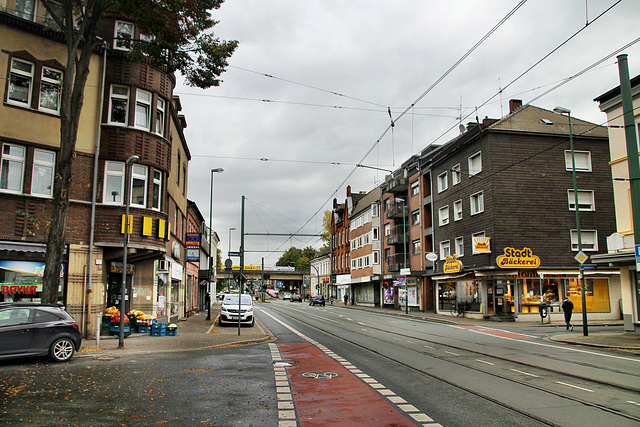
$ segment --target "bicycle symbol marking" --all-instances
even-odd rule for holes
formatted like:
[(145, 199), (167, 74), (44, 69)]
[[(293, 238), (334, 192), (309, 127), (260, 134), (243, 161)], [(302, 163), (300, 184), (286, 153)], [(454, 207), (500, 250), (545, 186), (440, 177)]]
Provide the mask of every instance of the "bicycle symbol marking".
[(300, 376), (305, 378), (322, 379), (332, 379), (342, 377), (343, 375), (332, 372), (308, 372), (300, 375)]

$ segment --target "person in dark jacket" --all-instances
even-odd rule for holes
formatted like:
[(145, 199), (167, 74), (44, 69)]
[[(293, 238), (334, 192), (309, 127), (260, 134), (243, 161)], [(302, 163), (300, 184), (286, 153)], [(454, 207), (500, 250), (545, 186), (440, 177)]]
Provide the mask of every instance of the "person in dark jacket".
[(574, 306), (573, 302), (567, 297), (563, 300), (561, 307), (563, 309), (566, 326), (566, 329), (569, 330), (573, 331), (573, 325), (570, 324), (572, 313)]

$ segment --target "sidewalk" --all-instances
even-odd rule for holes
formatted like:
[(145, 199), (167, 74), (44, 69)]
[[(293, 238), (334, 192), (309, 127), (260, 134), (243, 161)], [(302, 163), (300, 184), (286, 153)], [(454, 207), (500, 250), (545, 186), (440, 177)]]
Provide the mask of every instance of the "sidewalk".
[[(242, 327), (238, 336), (238, 327), (219, 327), (215, 322), (220, 310), (220, 303), (213, 303), (210, 320), (206, 320), (207, 312), (201, 312), (177, 323), (178, 331), (176, 336), (155, 337), (148, 334), (133, 334), (125, 339), (123, 349), (118, 349), (119, 336), (102, 336), (99, 343), (94, 339), (82, 340), (82, 350), (75, 357), (90, 357), (99, 356), (114, 357), (119, 355), (140, 354), (160, 351), (166, 352), (265, 342), (276, 339), (257, 317), (254, 328)], [(553, 341), (586, 346), (621, 349), (640, 356), (640, 333), (620, 333), (590, 332), (588, 336), (583, 335), (581, 323), (575, 323), (573, 332), (565, 332), (563, 324), (555, 323), (551, 324), (536, 322), (516, 322), (507, 324), (511, 326), (524, 327), (558, 328), (558, 334), (550, 334), (549, 339)], [(499, 328), (504, 323), (480, 319), (466, 318), (423, 312), (405, 312), (401, 310), (359, 306), (344, 306), (339, 303), (340, 307), (363, 310), (401, 317), (409, 317), (434, 322), (467, 325), (480, 325), (488, 327)], [(588, 325), (622, 325), (622, 321), (612, 321), (606, 322), (592, 321)]]

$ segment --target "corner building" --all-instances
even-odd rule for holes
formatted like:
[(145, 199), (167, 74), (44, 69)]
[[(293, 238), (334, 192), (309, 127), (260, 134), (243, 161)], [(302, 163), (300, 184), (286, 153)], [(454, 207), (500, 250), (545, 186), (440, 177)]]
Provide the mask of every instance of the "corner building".
[[(116, 41), (117, 37), (145, 38), (131, 21), (120, 15), (105, 13), (99, 33), (109, 44), (96, 48), (90, 66), (74, 159), (64, 263), (60, 276), (59, 300), (79, 323), (86, 337), (96, 331), (95, 318), (106, 306), (119, 305), (122, 270), (126, 269), (126, 310), (136, 309), (161, 317), (170, 318), (184, 315), (184, 304), (180, 304), (180, 295), (185, 296), (185, 236), (187, 225), (187, 180), (190, 155), (183, 131), (186, 125), (178, 97), (173, 96), (175, 76), (144, 61), (127, 60), (127, 47)], [(3, 301), (39, 301), (44, 267), (44, 245), (52, 203), (52, 191), (56, 157), (59, 151), (60, 108), (59, 87), (66, 59), (66, 47), (61, 33), (52, 28), (41, 3), (7, 1), (6, 8), (0, 11), (0, 38), (4, 41), (0, 57), (0, 69), (5, 74), (1, 88), (0, 141), (2, 148), (0, 203), (5, 219), (0, 226), (0, 278)], [(130, 211), (130, 233), (127, 265), (123, 266), (125, 176), (129, 177)], [(36, 292), (27, 294), (9, 284), (35, 284)], [(125, 161), (135, 154), (140, 160), (130, 164), (125, 174)]]

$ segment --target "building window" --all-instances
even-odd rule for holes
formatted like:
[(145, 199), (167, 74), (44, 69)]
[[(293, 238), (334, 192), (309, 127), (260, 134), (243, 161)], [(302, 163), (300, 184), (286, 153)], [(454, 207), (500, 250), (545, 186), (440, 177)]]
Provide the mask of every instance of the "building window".
[(462, 200), (458, 200), (453, 203), (454, 217), (454, 221), (458, 221), (462, 219), (463, 215), (463, 209)]
[(13, 58), (11, 62), (11, 67), (9, 81), (9, 88), (7, 100), (8, 103), (28, 107), (31, 105), (32, 88), (34, 73), (34, 64), (19, 59)]
[(479, 192), (471, 195), (470, 198), (471, 211), (471, 215), (474, 215), (480, 213), (484, 211), (484, 207), (483, 192), (481, 191)]
[(111, 86), (109, 114), (109, 123), (116, 124), (127, 125), (128, 121), (129, 88), (124, 86)]
[(374, 217), (378, 217), (379, 215), (378, 205), (377, 203), (373, 203), (372, 205), (371, 203), (371, 216)]
[(391, 200), (392, 199), (388, 198), (384, 200), (384, 209), (385, 211), (389, 211), (391, 208)]
[(63, 72), (59, 71), (47, 67), (43, 67), (42, 74), (40, 94), (39, 105), (39, 109), (52, 112), (59, 114), (62, 89)]
[(482, 161), (481, 152), (479, 152), (468, 158), (468, 162), (469, 174), (471, 176), (478, 174), (482, 171)]
[(158, 170), (154, 170), (153, 175), (153, 184), (152, 205), (152, 209), (157, 210), (161, 209), (162, 185), (162, 172)]
[(25, 161), (25, 148), (20, 146), (9, 144), (3, 144), (2, 151), (2, 161), (0, 171), (0, 189), (7, 192), (20, 193), (22, 192), (23, 173)]
[(472, 243), (474, 243), (472, 246), (472, 253), (474, 254), (487, 253), (487, 251), (476, 251), (476, 246), (475, 242), (484, 240), (485, 238), (485, 232), (480, 232), (472, 234)]
[(442, 241), (444, 242), (440, 242), (440, 258), (441, 260), (445, 260), (447, 256), (451, 255), (450, 250), (450, 241)]
[(25, 20), (34, 21), (35, 15), (36, 0), (15, 0), (15, 15)]
[(165, 110), (165, 101), (160, 98), (157, 99), (156, 117), (156, 121), (155, 125), (156, 129), (156, 133), (164, 137)]
[(120, 21), (116, 21), (115, 28), (114, 49), (121, 50), (130, 50), (131, 42), (133, 38), (134, 32), (134, 27), (132, 23)]
[[(595, 211), (594, 191), (590, 190), (578, 190), (578, 205), (580, 211)], [(568, 194), (568, 200), (569, 210), (575, 211), (575, 193), (573, 189), (567, 190)]]
[(450, 207), (446, 206), (439, 209), (439, 225), (442, 226), (447, 225), (449, 222), (449, 208)]
[(186, 184), (187, 178), (186, 167), (183, 167), (183, 172), (182, 177), (183, 175), (182, 184), (182, 193), (185, 194), (186, 194)]
[(388, 263), (390, 262), (391, 255), (391, 251), (390, 248), (385, 248), (384, 250), (385, 262)]
[(457, 237), (455, 240), (455, 256), (456, 254), (458, 258), (464, 256), (464, 238), (462, 237)]
[(139, 207), (146, 207), (147, 179), (147, 168), (148, 167), (136, 164), (133, 164), (132, 168), (131, 193), (131, 205)]
[(385, 225), (384, 223), (384, 235), (385, 237), (390, 236), (391, 232), (391, 227), (390, 223), (386, 223)]
[(420, 222), (420, 212), (421, 211), (417, 210), (413, 212), (412, 213), (412, 225), (418, 225)]
[(373, 263), (374, 265), (378, 265), (380, 263), (379, 256), (379, 251), (373, 251), (372, 253), (373, 259)]
[(124, 168), (125, 164), (121, 162), (106, 161), (105, 166), (105, 171), (104, 186), (103, 203), (108, 204), (116, 204), (121, 205), (123, 200), (124, 182)]
[(413, 250), (413, 254), (420, 254), (421, 252), (421, 240), (417, 239), (419, 240), (414, 240), (412, 243)]
[(437, 176), (437, 182), (438, 192), (442, 192), (446, 190), (448, 187), (448, 174), (449, 173), (445, 172)]
[(460, 164), (457, 164), (452, 167), (452, 184), (455, 185), (459, 184), (461, 181), (461, 168)]
[[(582, 250), (585, 251), (598, 251), (597, 230), (581, 230), (580, 236), (581, 234)], [(571, 243), (573, 251), (579, 251), (578, 239), (578, 235), (577, 230), (573, 229), (569, 232), (571, 232)]]
[(148, 92), (138, 89), (136, 95), (135, 120), (135, 127), (149, 131), (150, 129), (150, 117), (152, 94)]
[(415, 196), (419, 194), (419, 181), (416, 181), (411, 184), (411, 196)]
[(31, 194), (48, 197), (52, 197), (53, 185), (53, 181), (55, 166), (55, 153), (53, 152), (35, 149), (34, 153), (34, 157), (32, 175), (32, 179)]
[[(574, 151), (575, 162), (576, 166), (576, 172), (592, 172), (591, 153), (587, 151)], [(571, 154), (571, 150), (565, 150), (565, 166), (567, 171), (573, 171), (573, 163)]]
[(379, 231), (378, 227), (374, 227), (373, 229), (372, 227), (372, 239), (375, 240), (379, 240)]
[(180, 182), (180, 176), (181, 160), (181, 156), (179, 152), (177, 155), (176, 174), (176, 183), (179, 184)]

